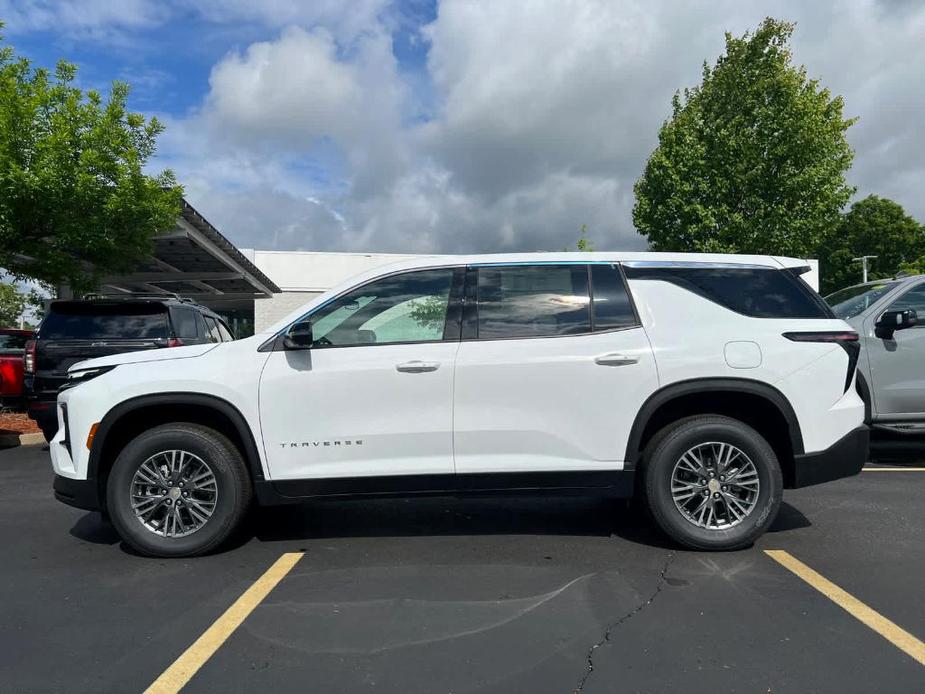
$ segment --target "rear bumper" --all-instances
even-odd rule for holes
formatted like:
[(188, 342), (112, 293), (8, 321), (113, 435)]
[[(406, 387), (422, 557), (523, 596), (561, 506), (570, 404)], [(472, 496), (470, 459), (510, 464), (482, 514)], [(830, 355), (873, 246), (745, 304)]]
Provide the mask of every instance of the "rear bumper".
[(817, 452), (795, 456), (793, 488), (810, 486), (858, 474), (869, 458), (869, 428), (864, 425), (853, 430), (825, 450)]
[(99, 490), (96, 480), (83, 480), (64, 477), (59, 475), (55, 475), (53, 486), (55, 498), (62, 503), (81, 509), (93, 511), (102, 510), (103, 505), (100, 498)]

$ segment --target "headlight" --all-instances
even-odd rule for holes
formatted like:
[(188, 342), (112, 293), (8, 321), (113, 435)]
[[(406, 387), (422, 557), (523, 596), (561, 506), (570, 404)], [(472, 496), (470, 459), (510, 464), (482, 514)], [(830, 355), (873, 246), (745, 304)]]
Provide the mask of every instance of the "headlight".
[(111, 366), (107, 366), (83, 369), (67, 373), (69, 374), (66, 382), (59, 390), (70, 388), (93, 379), (116, 368), (114, 364)]

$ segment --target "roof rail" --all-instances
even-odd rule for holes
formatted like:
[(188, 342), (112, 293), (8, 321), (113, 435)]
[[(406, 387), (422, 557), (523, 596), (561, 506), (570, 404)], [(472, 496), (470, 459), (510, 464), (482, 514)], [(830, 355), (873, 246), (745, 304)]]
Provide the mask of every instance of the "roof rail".
[(86, 294), (81, 297), (82, 300), (122, 300), (126, 301), (139, 300), (174, 300), (182, 303), (193, 304), (197, 303), (192, 299), (183, 297), (171, 292), (162, 292), (164, 293), (150, 292), (116, 293), (106, 293), (95, 292)]

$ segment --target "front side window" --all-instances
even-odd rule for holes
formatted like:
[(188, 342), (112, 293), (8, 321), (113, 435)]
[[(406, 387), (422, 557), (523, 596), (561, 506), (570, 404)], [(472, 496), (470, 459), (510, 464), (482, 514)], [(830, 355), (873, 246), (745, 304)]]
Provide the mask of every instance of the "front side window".
[(345, 294), (319, 309), (311, 316), (313, 345), (318, 347), (335, 346), (355, 346), (375, 344), (438, 341), (445, 339), (455, 339), (455, 335), (445, 334), (454, 271), (451, 267), (405, 273), (376, 280)]
[(761, 318), (831, 318), (832, 314), (825, 302), (807, 285), (790, 271), (759, 267), (698, 267), (694, 266), (666, 267), (635, 266), (626, 264), (626, 276), (633, 280), (659, 280), (669, 282), (733, 311), (746, 316)]
[(218, 327), (221, 337), (223, 341), (234, 341), (234, 337), (230, 330), (223, 321), (219, 320), (218, 323)]
[(209, 341), (215, 343), (221, 342), (221, 339), (217, 324), (214, 318), (205, 315), (205, 319), (209, 335)]
[(915, 310), (919, 317), (920, 325), (925, 322), (925, 282), (915, 287), (903, 295), (890, 306), (890, 310), (902, 310), (911, 309)]
[(591, 331), (587, 265), (549, 265), (530, 266), (485, 266), (478, 268), (477, 294), (478, 310), (478, 339), (491, 339), (543, 337), (586, 333)]

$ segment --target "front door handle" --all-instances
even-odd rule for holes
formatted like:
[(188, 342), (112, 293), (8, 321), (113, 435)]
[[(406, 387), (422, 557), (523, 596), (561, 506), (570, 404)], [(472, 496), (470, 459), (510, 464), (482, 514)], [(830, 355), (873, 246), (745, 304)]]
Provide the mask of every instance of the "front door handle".
[(639, 362), (640, 357), (637, 355), (633, 355), (617, 353), (608, 353), (594, 358), (595, 363), (599, 365), (612, 366), (618, 366), (634, 364)]
[(416, 360), (400, 363), (396, 365), (396, 369), (400, 372), (407, 373), (419, 373), (436, 371), (440, 366), (439, 362), (431, 362)]

